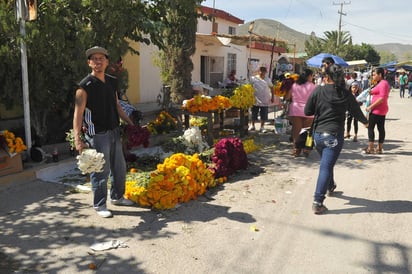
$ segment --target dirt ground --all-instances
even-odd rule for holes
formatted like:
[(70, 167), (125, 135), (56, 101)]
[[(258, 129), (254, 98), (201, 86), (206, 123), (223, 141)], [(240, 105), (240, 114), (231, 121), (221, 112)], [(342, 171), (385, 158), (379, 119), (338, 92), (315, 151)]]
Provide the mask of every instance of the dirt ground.
[[(360, 125), (358, 142), (347, 140), (335, 170), (335, 176), (338, 186), (334, 197), (328, 197), (325, 202), (330, 211), (320, 217), (312, 213), (311, 206), (319, 165), (319, 156), (313, 151), (308, 158), (291, 156), (291, 146), (286, 137), (276, 137), (272, 134), (261, 135), (259, 140), (268, 144), (264, 149), (249, 155), (250, 168), (234, 175), (222, 186), (212, 190), (197, 200), (181, 205), (174, 210), (157, 211), (136, 207), (117, 207), (109, 205), (115, 216), (109, 219), (103, 219), (97, 216), (91, 207), (92, 193), (73, 191), (65, 185), (35, 180), (0, 185), (0, 273), (261, 273), (412, 273), (412, 239), (410, 232), (412, 221), (412, 194), (409, 175), (412, 151), (412, 119), (410, 113), (412, 99), (400, 99), (397, 90), (390, 95), (390, 109), (386, 123), (386, 141), (383, 155), (366, 155), (361, 152), (367, 143), (367, 130)], [(128, 246), (94, 253), (90, 247), (93, 243), (121, 240)], [(91, 262), (97, 266), (96, 270), (88, 269)]]

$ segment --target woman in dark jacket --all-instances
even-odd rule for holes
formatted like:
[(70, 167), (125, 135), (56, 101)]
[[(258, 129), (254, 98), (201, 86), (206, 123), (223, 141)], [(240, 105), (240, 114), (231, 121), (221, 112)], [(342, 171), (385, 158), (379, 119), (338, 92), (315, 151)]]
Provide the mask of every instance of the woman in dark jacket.
[(321, 214), (328, 209), (323, 204), (326, 192), (332, 193), (336, 187), (334, 180), (333, 169), (342, 149), (344, 141), (344, 131), (346, 111), (349, 111), (357, 120), (366, 125), (368, 122), (355, 98), (345, 86), (344, 71), (339, 65), (334, 64), (327, 67), (324, 72), (324, 85), (317, 86), (309, 98), (305, 106), (305, 115), (315, 115), (314, 122), (314, 139), (315, 147), (321, 157), (319, 172), (312, 208), (315, 214)]

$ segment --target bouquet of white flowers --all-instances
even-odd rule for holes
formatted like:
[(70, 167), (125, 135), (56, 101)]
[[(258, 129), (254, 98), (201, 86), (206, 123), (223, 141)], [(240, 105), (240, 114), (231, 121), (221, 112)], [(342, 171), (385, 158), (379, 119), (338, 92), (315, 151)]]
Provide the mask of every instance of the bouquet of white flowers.
[(103, 168), (105, 161), (103, 153), (99, 153), (94, 149), (86, 149), (82, 151), (81, 155), (80, 155), (76, 157), (78, 161), (77, 164), (78, 167), (82, 173), (83, 174), (85, 174), (93, 172), (101, 172)]

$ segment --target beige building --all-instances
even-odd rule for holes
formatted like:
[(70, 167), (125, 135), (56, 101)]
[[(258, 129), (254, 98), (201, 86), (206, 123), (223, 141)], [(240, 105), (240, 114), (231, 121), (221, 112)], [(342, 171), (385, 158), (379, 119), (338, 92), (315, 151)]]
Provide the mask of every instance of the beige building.
[[(220, 85), (224, 82), (228, 75), (232, 70), (236, 70), (236, 75), (238, 79), (248, 79), (261, 66), (266, 66), (270, 71), (270, 68), (275, 69), (278, 58), (285, 52), (285, 48), (272, 45), (270, 38), (255, 35), (237, 36), (237, 29), (239, 25), (244, 24), (244, 20), (238, 18), (224, 11), (202, 6), (201, 11), (205, 14), (213, 14), (215, 19), (212, 21), (207, 21), (199, 18), (196, 36), (196, 51), (192, 58), (194, 66), (192, 73), (192, 81), (194, 85), (202, 83), (213, 88), (212, 94), (218, 92)], [(162, 83), (160, 79), (160, 69), (154, 65), (153, 60), (158, 54), (157, 46), (141, 44), (134, 47), (139, 50), (140, 55), (129, 55), (124, 56), (124, 67), (128, 70), (129, 78), (129, 86), (127, 91), (127, 95), (131, 103), (146, 103), (155, 102), (162, 89)]]

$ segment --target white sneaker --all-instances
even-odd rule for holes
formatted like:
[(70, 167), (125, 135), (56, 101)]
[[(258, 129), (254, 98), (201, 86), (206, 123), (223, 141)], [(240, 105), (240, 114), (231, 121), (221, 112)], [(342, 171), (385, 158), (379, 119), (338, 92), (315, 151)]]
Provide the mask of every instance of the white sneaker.
[(260, 127), (260, 132), (262, 133), (266, 133), (269, 131), (267, 130), (266, 129), (262, 127), (261, 129)]
[(110, 211), (105, 207), (101, 208), (97, 208), (95, 209), (97, 214), (101, 217), (106, 218), (112, 217), (113, 216), (111, 212), (112, 211)]
[(248, 130), (250, 131), (254, 131), (255, 129), (255, 127), (253, 126), (249, 126)]
[(130, 206), (134, 205), (134, 202), (123, 197), (117, 200), (111, 200), (111, 204), (119, 206)]

